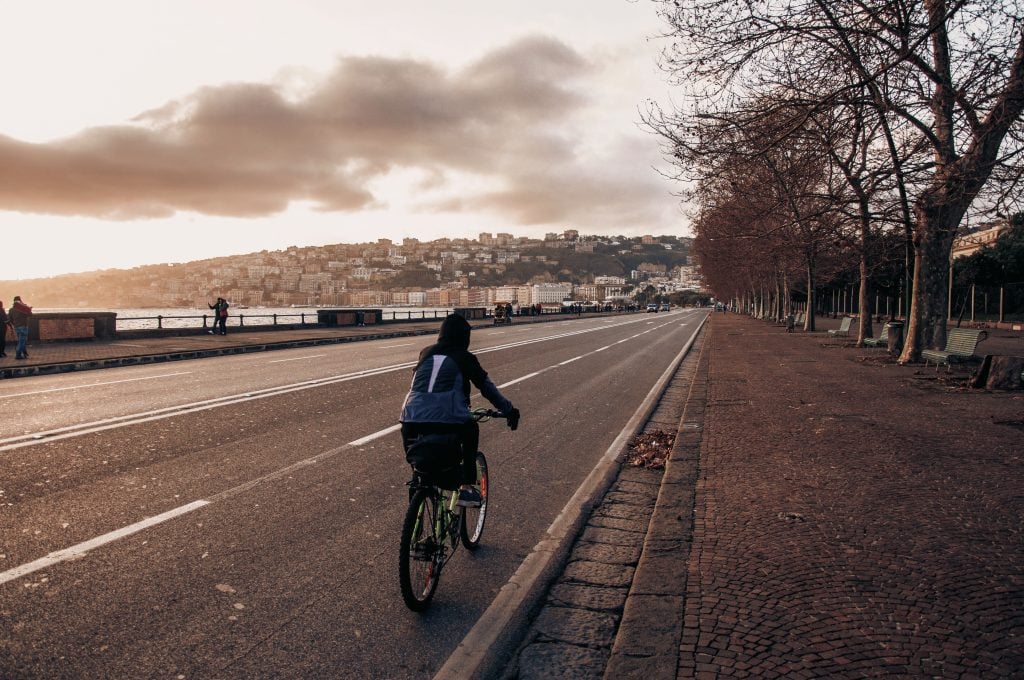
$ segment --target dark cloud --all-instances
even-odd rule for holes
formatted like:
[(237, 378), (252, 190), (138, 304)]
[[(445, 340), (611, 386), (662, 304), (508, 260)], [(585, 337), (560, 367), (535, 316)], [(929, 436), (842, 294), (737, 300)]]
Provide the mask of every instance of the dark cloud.
[(426, 179), (422, 186), (444, 193), (450, 173), (471, 174), (501, 189), (424, 203), (424, 210), (490, 210), (523, 222), (635, 220), (646, 215), (644, 205), (658, 190), (654, 176), (609, 178), (607, 170), (582, 164), (578, 149), (583, 138), (572, 122), (588, 103), (583, 93), (591, 66), (578, 53), (554, 39), (531, 37), (498, 49), (458, 72), (448, 72), (432, 64), (408, 59), (346, 58), (311, 92), (292, 100), (271, 84), (241, 83), (202, 88), (186, 98), (140, 114), (131, 125), (91, 128), (72, 137), (38, 145), (0, 136), (0, 210), (124, 219), (163, 217), (182, 211), (234, 216), (262, 216), (285, 210), (291, 201), (312, 201), (320, 210), (349, 211), (381, 207), (369, 184), (395, 169), (417, 169)]

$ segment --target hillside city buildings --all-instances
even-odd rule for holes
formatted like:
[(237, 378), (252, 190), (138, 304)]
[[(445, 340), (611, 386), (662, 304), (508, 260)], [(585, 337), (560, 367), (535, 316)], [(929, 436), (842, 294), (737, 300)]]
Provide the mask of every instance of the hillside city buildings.
[(505, 233), (481, 233), (477, 239), (441, 239), (425, 242), (407, 237), (400, 244), (384, 238), (372, 243), (298, 247), (178, 264), (153, 265), (126, 270), (108, 270), (18, 283), (41, 306), (173, 307), (204, 307), (209, 300), (224, 296), (236, 306), (358, 306), (473, 307), (508, 302), (518, 305), (557, 305), (566, 300), (603, 302), (627, 300), (634, 292), (653, 286), (658, 293), (700, 288), (700, 279), (688, 253), (690, 240), (667, 236), (646, 236), (638, 238), (581, 236), (576, 230), (568, 230), (560, 234), (548, 234), (543, 240), (518, 237)]

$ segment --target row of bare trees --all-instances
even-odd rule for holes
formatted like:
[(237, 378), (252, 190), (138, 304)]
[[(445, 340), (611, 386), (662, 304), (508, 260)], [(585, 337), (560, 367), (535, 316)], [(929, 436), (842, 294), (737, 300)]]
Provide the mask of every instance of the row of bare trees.
[[(757, 299), (768, 314), (784, 314), (794, 288), (805, 292), (808, 309), (814, 309), (814, 291), (839, 271), (856, 266), (860, 280), (860, 310), (869, 310), (875, 274), (890, 265), (883, 255), (905, 249), (910, 286), (907, 340), (900, 361), (915, 361), (924, 347), (943, 347), (946, 334), (949, 260), (956, 231), (968, 213), (1008, 214), (1016, 210), (1015, 196), (1022, 169), (1021, 119), (1024, 103), (1024, 0), (654, 0), (669, 28), (670, 46), (663, 52), (663, 64), (678, 87), (680, 97), (671, 109), (650, 105), (644, 122), (665, 140), (667, 154), (695, 211), (695, 248), (708, 283), (719, 297)], [(870, 314), (861, 314), (858, 342), (872, 334)], [(807, 314), (806, 329), (813, 330), (813, 315)]]

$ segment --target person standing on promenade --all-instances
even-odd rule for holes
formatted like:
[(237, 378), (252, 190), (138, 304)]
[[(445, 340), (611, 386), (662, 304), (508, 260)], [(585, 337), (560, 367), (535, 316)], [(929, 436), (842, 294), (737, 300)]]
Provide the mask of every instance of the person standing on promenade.
[(27, 343), (29, 332), (29, 319), (32, 314), (32, 308), (23, 302), (20, 296), (14, 296), (13, 302), (9, 315), (9, 323), (14, 329), (17, 338), (16, 353), (16, 359), (20, 360), (28, 358), (27, 347)]
[(6, 357), (6, 337), (9, 321), (7, 312), (4, 308), (2, 300), (0, 303), (0, 357)]
[(228, 303), (224, 298), (218, 297), (216, 302), (208, 307), (214, 310), (214, 316), (213, 329), (208, 332), (211, 334), (218, 332), (218, 324), (220, 335), (226, 335), (226, 323), (228, 315)]

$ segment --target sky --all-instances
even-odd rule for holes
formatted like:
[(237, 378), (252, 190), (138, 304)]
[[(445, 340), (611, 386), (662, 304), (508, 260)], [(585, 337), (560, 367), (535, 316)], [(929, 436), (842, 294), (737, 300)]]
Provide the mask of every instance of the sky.
[(475, 237), (482, 232), (537, 236), (574, 228), (585, 234), (688, 234), (688, 223), (664, 169), (660, 140), (639, 125), (646, 101), (670, 101), (672, 91), (657, 66), (662, 26), (652, 0), (520, 0), (510, 3), (452, 0), (369, 2), (362, 0), (94, 0), (0, 0), (0, 79), (4, 92), (0, 115), (0, 280), (197, 259), (299, 246), (406, 238)]

